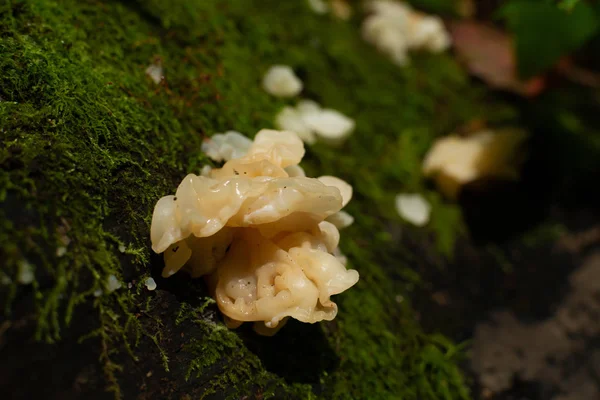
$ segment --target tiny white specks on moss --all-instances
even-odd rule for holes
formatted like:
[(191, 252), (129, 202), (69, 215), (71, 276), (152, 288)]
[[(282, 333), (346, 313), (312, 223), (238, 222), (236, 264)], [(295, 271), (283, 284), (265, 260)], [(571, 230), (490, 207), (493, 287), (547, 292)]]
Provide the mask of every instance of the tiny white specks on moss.
[(429, 219), (431, 210), (431, 206), (424, 197), (419, 194), (400, 194), (396, 196), (396, 208), (399, 215), (405, 220), (416, 226), (423, 226), (429, 222)]
[(29, 262), (25, 260), (21, 260), (18, 265), (17, 280), (20, 284), (27, 285), (32, 283), (34, 279), (34, 269)]
[(155, 84), (159, 84), (162, 81), (163, 77), (163, 69), (161, 64), (152, 64), (147, 67), (145, 71), (146, 75), (148, 75)]
[(67, 250), (68, 249), (64, 246), (61, 246), (56, 249), (56, 254), (58, 257), (62, 257), (66, 254)]
[(157, 287), (157, 285), (155, 281), (152, 277), (150, 277), (146, 279), (145, 284), (146, 288), (151, 291), (155, 290)]
[(270, 67), (263, 79), (263, 88), (270, 94), (277, 97), (293, 97), (297, 95), (302, 91), (303, 87), (302, 81), (297, 77), (291, 67), (284, 65), (275, 65)]
[(119, 281), (115, 275), (110, 275), (108, 278), (107, 282), (106, 289), (108, 292), (112, 292), (122, 287), (122, 283)]

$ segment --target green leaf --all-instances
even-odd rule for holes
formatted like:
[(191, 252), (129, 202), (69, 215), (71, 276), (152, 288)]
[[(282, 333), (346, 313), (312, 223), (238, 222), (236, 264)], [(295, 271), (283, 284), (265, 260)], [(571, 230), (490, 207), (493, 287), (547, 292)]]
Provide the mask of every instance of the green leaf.
[(558, 7), (562, 9), (570, 12), (580, 1), (581, 0), (560, 0), (558, 4)]
[(598, 29), (600, 22), (594, 10), (589, 4), (582, 2), (563, 1), (564, 5), (572, 7), (570, 11), (563, 10), (551, 3), (532, 0), (512, 0), (500, 9), (499, 16), (506, 21), (508, 29), (514, 34), (519, 75), (523, 78), (528, 78), (536, 75), (551, 67), (563, 56), (572, 52), (584, 44)]

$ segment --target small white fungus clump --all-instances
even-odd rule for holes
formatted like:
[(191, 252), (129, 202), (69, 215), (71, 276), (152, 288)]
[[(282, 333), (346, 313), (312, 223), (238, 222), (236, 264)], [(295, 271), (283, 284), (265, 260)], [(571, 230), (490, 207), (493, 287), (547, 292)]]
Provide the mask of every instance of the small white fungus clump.
[(354, 217), (348, 213), (342, 210), (328, 217), (326, 220), (334, 225), (338, 229), (342, 229), (348, 227), (354, 223)]
[(67, 248), (64, 246), (60, 246), (56, 249), (56, 253), (57, 257), (63, 257), (67, 252)]
[(451, 39), (440, 18), (423, 14), (414, 10), (408, 5), (404, 3), (390, 0), (376, 0), (368, 3), (368, 10), (370, 14), (364, 21), (362, 27), (362, 33), (364, 40), (374, 45), (382, 52), (388, 55), (396, 65), (404, 66), (409, 62), (408, 51), (418, 49), (433, 52), (441, 52), (447, 49), (451, 43)]
[(163, 77), (163, 72), (162, 63), (158, 62), (148, 66), (145, 71), (146, 75), (148, 75), (155, 84), (159, 84), (162, 81)]
[(205, 165), (201, 168), (200, 175), (201, 176), (208, 177), (210, 174), (212, 170), (212, 167), (209, 165)]
[(283, 65), (275, 65), (270, 67), (263, 79), (263, 88), (270, 94), (277, 97), (293, 97), (297, 95), (302, 91), (303, 87), (302, 81), (297, 77), (291, 67)]
[(304, 144), (294, 132), (263, 130), (257, 134), (248, 151), (243, 157), (227, 161), (222, 168), (211, 170), (208, 176), (188, 175), (179, 186), (175, 196), (165, 196), (156, 203), (152, 221), (151, 236), (153, 251), (164, 254), (165, 265), (163, 276), (168, 277), (183, 269), (194, 277), (205, 276), (228, 326), (234, 328), (247, 321), (255, 323), (255, 330), (261, 334), (274, 334), (289, 317), (308, 323), (334, 319), (338, 306), (329, 298), (348, 289), (358, 281), (358, 271), (345, 269), (343, 257), (337, 248), (340, 237), (338, 229), (326, 219), (339, 212), (352, 196), (352, 187), (336, 177), (308, 178), (298, 164), (304, 155)]
[(396, 196), (395, 204), (398, 214), (405, 220), (416, 226), (420, 227), (426, 225), (429, 221), (431, 210), (431, 206), (423, 196), (419, 194), (400, 194)]
[(121, 288), (122, 287), (122, 283), (118, 280), (116, 276), (111, 274), (108, 278), (106, 285), (106, 289), (108, 292), (112, 292)]
[(300, 100), (296, 107), (285, 106), (282, 110), (276, 117), (276, 124), (279, 129), (296, 132), (303, 141), (308, 144), (314, 144), (318, 139), (330, 145), (338, 145), (344, 142), (350, 134), (354, 131), (355, 123), (352, 119), (335, 110), (329, 109), (324, 109), (316, 102), (309, 100)]
[(228, 131), (223, 134), (216, 134), (202, 143), (202, 151), (206, 153), (210, 158), (217, 162), (226, 161), (243, 157), (248, 151), (253, 141), (237, 131)]
[(523, 160), (519, 151), (527, 137), (526, 131), (507, 129), (499, 131), (484, 130), (465, 137), (454, 135), (447, 136), (437, 140), (427, 154), (423, 162), (423, 172), (425, 176), (434, 178), (439, 188), (448, 198), (455, 199), (463, 185), (481, 178), (497, 178), (511, 180), (517, 180), (519, 176), (519, 167)]
[(18, 264), (17, 276), (16, 278), (18, 283), (25, 285), (31, 284), (34, 279), (34, 271), (33, 266), (29, 262), (25, 260), (21, 260)]
[(306, 0), (310, 8), (313, 12), (317, 14), (322, 15), (326, 14), (331, 11), (332, 15), (342, 20), (347, 20), (351, 17), (352, 13), (352, 9), (346, 0)]
[(325, 0), (307, 0), (307, 2), (312, 11), (316, 13), (321, 15), (325, 14), (329, 11), (329, 7)]
[(330, 5), (332, 14), (336, 17), (342, 20), (348, 20), (352, 15), (352, 9), (349, 3), (345, 0), (332, 0)]
[(145, 284), (146, 288), (150, 291), (154, 291), (157, 287), (157, 285), (155, 281), (152, 277), (150, 277), (145, 280)]

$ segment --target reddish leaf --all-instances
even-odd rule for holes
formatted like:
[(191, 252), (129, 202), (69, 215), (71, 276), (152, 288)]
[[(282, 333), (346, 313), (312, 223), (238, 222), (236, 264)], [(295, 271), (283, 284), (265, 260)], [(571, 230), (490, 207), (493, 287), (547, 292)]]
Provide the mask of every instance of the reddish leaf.
[(492, 87), (514, 92), (527, 97), (533, 97), (540, 93), (545, 87), (545, 77), (541, 76), (535, 77), (525, 81), (520, 80), (517, 75), (516, 61), (513, 42), (505, 32), (487, 25), (472, 21), (460, 21), (451, 23), (450, 28), (455, 50), (458, 56), (466, 65), (471, 74), (480, 78)]

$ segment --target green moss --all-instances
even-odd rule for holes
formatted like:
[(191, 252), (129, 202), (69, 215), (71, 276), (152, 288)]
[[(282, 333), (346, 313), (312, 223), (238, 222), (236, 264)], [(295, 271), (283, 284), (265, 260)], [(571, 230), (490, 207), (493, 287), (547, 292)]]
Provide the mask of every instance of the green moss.
[[(408, 300), (419, 280), (411, 268), (410, 254), (387, 233), (388, 224), (401, 224), (392, 204), (397, 191), (423, 191), (434, 205), (432, 230), (412, 233), (418, 237), (433, 236), (440, 251), (449, 255), (462, 225), (457, 207), (446, 204), (422, 181), (419, 162), (434, 139), (471, 119), (489, 113), (481, 106), (484, 93), (471, 86), (460, 67), (448, 56), (415, 54), (411, 68), (399, 69), (360, 40), (358, 17), (348, 23), (312, 14), (303, 1), (140, 1), (10, 0), (0, 5), (0, 119), (2, 126), (0, 185), (0, 246), (3, 274), (15, 281), (18, 266), (24, 259), (34, 265), (36, 279), (31, 288), (14, 283), (1, 289), (6, 313), (10, 313), (18, 296), (33, 296), (37, 320), (37, 339), (58, 341), (81, 303), (93, 304), (99, 321), (88, 336), (99, 340), (108, 388), (120, 397), (124, 364), (156, 358), (156, 365), (169, 369), (183, 391), (187, 382), (201, 382), (199, 396), (221, 393), (231, 397), (246, 393), (250, 385), (265, 397), (291, 395), (307, 399), (313, 392), (334, 398), (456, 399), (469, 397), (457, 365), (460, 349), (437, 336), (423, 334)], [(293, 375), (284, 382), (248, 347), (249, 337), (226, 330), (218, 320), (201, 318), (203, 311), (183, 300), (182, 313), (153, 315), (156, 305), (139, 284), (95, 297), (111, 274), (128, 283), (148, 274), (151, 257), (147, 232), (154, 203), (162, 196), (173, 192), (183, 175), (198, 171), (207, 160), (199, 150), (203, 136), (232, 128), (253, 136), (259, 129), (271, 126), (274, 114), (285, 103), (264, 93), (259, 84), (263, 72), (273, 63), (291, 64), (307, 85), (303, 95), (354, 117), (357, 123), (356, 132), (341, 150), (318, 145), (308, 150), (306, 169), (315, 174), (335, 174), (352, 183), (357, 193), (349, 208), (357, 223), (343, 233), (342, 247), (361, 274), (359, 285), (339, 297), (340, 313), (335, 323), (321, 324), (326, 341), (339, 361), (337, 368), (318, 370), (318, 382), (295, 382)], [(181, 349), (184, 359), (169, 345), (170, 335), (184, 327), (196, 335)], [(166, 79), (157, 86), (145, 75), (145, 67), (160, 58)], [(60, 257), (56, 250), (63, 245), (68, 251)], [(147, 340), (152, 350), (138, 351)], [(205, 374), (217, 375), (204, 383)]]

